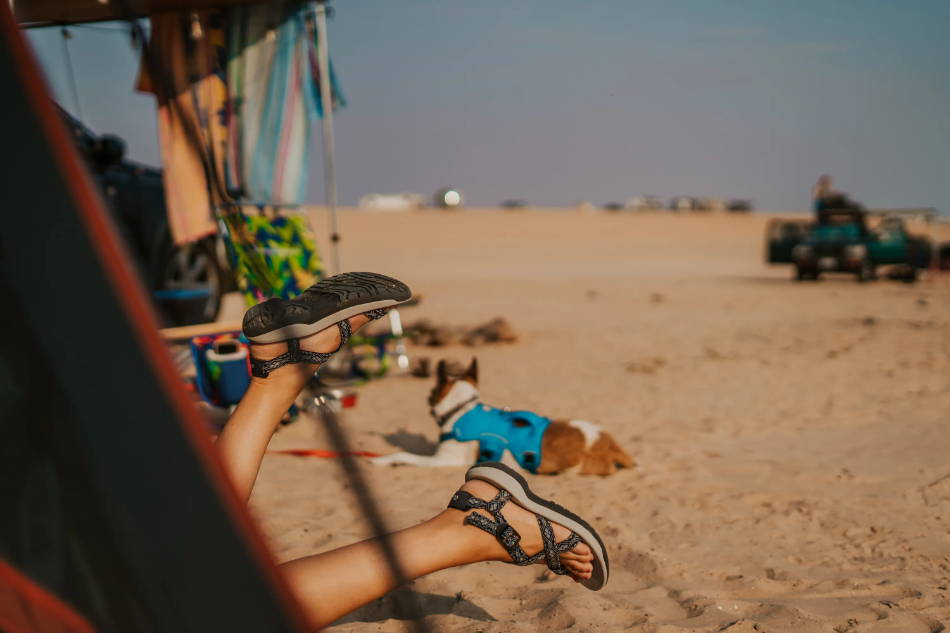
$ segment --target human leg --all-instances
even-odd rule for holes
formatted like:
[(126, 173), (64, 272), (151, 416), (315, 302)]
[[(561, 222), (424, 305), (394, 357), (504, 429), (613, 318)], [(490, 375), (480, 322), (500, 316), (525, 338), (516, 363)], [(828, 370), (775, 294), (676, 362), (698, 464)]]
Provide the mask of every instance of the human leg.
[[(369, 539), (351, 545), (284, 563), (282, 567), (292, 589), (313, 627), (322, 628), (350, 612), (386, 594), (398, 585), (384, 554), (380, 539)], [(398, 558), (401, 572), (408, 581), (450, 567), (485, 561), (511, 561), (508, 552), (494, 536), (465, 522), (466, 511), (449, 508), (429, 520), (389, 535), (390, 543)], [(510, 502), (500, 511), (509, 524), (521, 535), (520, 545), (526, 554), (532, 555), (542, 550), (542, 541), (535, 515), (516, 504)], [(569, 551), (560, 554), (560, 561), (571, 577), (578, 581), (589, 579), (593, 571), (593, 555), (586, 543), (580, 542)], [(499, 490), (486, 481), (471, 480), (460, 489), (482, 499), (492, 499)], [(554, 538), (559, 541), (567, 540), (571, 531), (554, 522)], [(489, 517), (487, 512), (476, 510), (480, 514)]]
[[(474, 562), (508, 559), (513, 546), (509, 540), (504, 548), (499, 540), (511, 535), (510, 527), (520, 535), (518, 553), (522, 562), (545, 549), (549, 567), (586, 583), (605, 561), (595, 560), (595, 552), (556, 520), (546, 524), (551, 532), (544, 544), (538, 527), (545, 528), (540, 518), (520, 505), (516, 494), (507, 506), (497, 484), (476, 480), (468, 481), (461, 490), (493, 503), (458, 507), (457, 499), (473, 499), (456, 494), (450, 508), (420, 524), (387, 536), (398, 558), (404, 579), (413, 579), (441, 569)], [(397, 581), (384, 554), (381, 539), (372, 539), (282, 565), (292, 589), (313, 625), (319, 628), (395, 588)], [(312, 364), (291, 364), (266, 370), (263, 377), (255, 377), (250, 388), (218, 440), (222, 461), (241, 497), (248, 499), (268, 442), (281, 417), (315, 370)], [(257, 325), (267, 335), (267, 318), (298, 337), (293, 347), (308, 353), (328, 353), (340, 347), (342, 330), (336, 327), (300, 332), (281, 310), (281, 304), (273, 304), (254, 313), (264, 317)], [(251, 350), (252, 357), (263, 360), (279, 357), (289, 350), (287, 342), (256, 341)], [(370, 320), (369, 316), (352, 312), (358, 305), (348, 295), (349, 325), (353, 332)], [(303, 325), (326, 322), (315, 308), (306, 313)], [(480, 528), (473, 524), (472, 516), (485, 517)], [(507, 528), (485, 532), (485, 525)], [(552, 537), (559, 547), (554, 554)]]
[[(252, 377), (249, 388), (222, 431), (217, 441), (218, 455), (240, 498), (245, 501), (249, 498), (267, 446), (283, 415), (291, 405), (318, 367), (313, 364), (289, 364), (272, 371), (266, 378)], [(328, 353), (338, 349), (341, 341), (341, 333), (338, 327), (332, 326), (300, 340), (300, 349), (311, 352)], [(252, 357), (263, 360), (274, 358), (288, 351), (286, 342), (263, 344), (252, 344), (250, 350)], [(361, 314), (347, 320), (354, 333), (372, 319), (368, 316)]]
[[(243, 331), (251, 343), (253, 377), (248, 390), (220, 435), (217, 444), (220, 458), (240, 498), (246, 501), (249, 497), (269, 441), (280, 420), (319, 365), (345, 344), (347, 336), (375, 318), (379, 318), (390, 308), (411, 298), (411, 290), (399, 280), (376, 273), (355, 272), (342, 274), (319, 281), (293, 300), (272, 299), (248, 309), (243, 320)], [(263, 365), (256, 361), (272, 361)]]

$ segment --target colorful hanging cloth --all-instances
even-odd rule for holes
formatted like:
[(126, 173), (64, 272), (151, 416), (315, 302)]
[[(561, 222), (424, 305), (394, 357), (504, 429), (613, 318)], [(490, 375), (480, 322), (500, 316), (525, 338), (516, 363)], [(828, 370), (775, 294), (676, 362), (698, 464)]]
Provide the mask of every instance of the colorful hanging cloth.
[[(230, 101), (234, 116), (229, 127), (229, 184), (240, 192), (244, 201), (286, 205), (302, 204), (306, 193), (309, 166), (311, 121), (322, 114), (312, 3), (288, 1), (231, 8), (227, 13), (229, 26), (227, 76)], [(334, 107), (345, 104), (337, 86), (334, 94)], [(331, 69), (331, 80), (336, 80)]]
[(235, 273), (239, 288), (250, 306), (272, 297), (288, 299), (294, 297), (324, 277), (325, 272), (305, 217), (297, 215), (278, 215), (272, 216), (233, 212), (222, 216), (225, 240), (232, 269)]

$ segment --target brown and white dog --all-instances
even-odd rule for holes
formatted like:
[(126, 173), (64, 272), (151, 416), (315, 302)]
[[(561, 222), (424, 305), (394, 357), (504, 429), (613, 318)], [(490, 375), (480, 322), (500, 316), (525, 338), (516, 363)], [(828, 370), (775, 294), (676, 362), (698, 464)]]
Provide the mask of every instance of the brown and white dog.
[[(478, 390), (478, 361), (474, 359), (461, 376), (452, 377), (444, 360), (439, 362), (437, 370), (437, 382), (429, 397), (432, 414), (439, 426), (441, 439), (433, 456), (402, 452), (372, 459), (373, 463), (380, 465), (409, 464), (421, 466), (464, 466), (474, 464), (480, 455), (481, 445), (478, 440), (461, 441), (452, 437), (456, 422), (477, 407), (490, 408), (480, 404)], [(592, 475), (611, 475), (620, 468), (634, 468), (634, 461), (617, 443), (614, 438), (593, 423), (581, 420), (549, 421), (540, 439), (540, 463), (531, 469), (540, 474), (553, 474), (569, 471)], [(516, 461), (509, 450), (504, 451), (507, 463)], [(528, 424), (515, 418), (513, 426), (523, 426)]]

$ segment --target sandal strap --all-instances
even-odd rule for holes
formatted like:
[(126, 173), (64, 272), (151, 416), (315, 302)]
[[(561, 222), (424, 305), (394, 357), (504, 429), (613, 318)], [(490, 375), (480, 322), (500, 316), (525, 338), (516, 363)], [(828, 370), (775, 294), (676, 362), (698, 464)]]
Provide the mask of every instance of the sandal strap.
[[(544, 517), (538, 515), (537, 519), (542, 537), (543, 547), (543, 554), (549, 569), (555, 573), (561, 575), (569, 573), (563, 566), (560, 561), (560, 554), (568, 552), (576, 546), (581, 540), (579, 536), (573, 532), (565, 539), (559, 542), (555, 541), (553, 529), (550, 522)], [(534, 556), (539, 560), (542, 552), (540, 552)]]
[(362, 313), (368, 317), (372, 320), (376, 320), (381, 318), (389, 312), (390, 308), (380, 308), (372, 310)]
[(341, 342), (337, 349), (331, 352), (313, 352), (301, 349), (299, 339), (290, 339), (286, 340), (288, 348), (287, 352), (268, 360), (250, 358), (251, 372), (254, 377), (265, 378), (273, 371), (288, 364), (305, 363), (323, 365), (346, 345), (352, 333), (348, 320), (343, 320), (336, 324), (340, 331)]
[(508, 553), (514, 564), (521, 566), (532, 564), (544, 559), (549, 569), (559, 575), (565, 575), (569, 571), (561, 564), (559, 555), (573, 549), (581, 540), (579, 536), (572, 532), (569, 537), (560, 542), (555, 541), (552, 525), (546, 518), (536, 515), (542, 538), (543, 550), (531, 556), (527, 555), (520, 545), (521, 536), (500, 513), (502, 508), (512, 497), (506, 490), (501, 490), (492, 500), (487, 502), (470, 494), (466, 491), (457, 491), (448, 504), (449, 508), (465, 511), (480, 509), (487, 511), (494, 517), (494, 521), (477, 512), (472, 512), (466, 516), (464, 523), (478, 528), (495, 536)]

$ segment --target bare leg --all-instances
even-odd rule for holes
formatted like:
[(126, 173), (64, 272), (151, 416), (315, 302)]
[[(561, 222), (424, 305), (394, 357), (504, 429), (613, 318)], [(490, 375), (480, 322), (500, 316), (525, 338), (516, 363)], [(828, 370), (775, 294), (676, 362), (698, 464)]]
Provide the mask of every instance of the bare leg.
[[(265, 379), (253, 377), (249, 388), (217, 440), (217, 447), (221, 461), (240, 497), (245, 501), (249, 498), (268, 444), (283, 415), (294, 401), (318, 366), (307, 364), (289, 364), (274, 371)], [(301, 349), (318, 352), (331, 352), (339, 347), (340, 337), (338, 328), (333, 326), (301, 340)], [(251, 345), (251, 353), (255, 358), (269, 359), (284, 353), (287, 348), (285, 343)], [(362, 314), (348, 319), (354, 332), (371, 320)]]
[[(282, 566), (292, 589), (312, 625), (319, 630), (350, 612), (384, 595), (397, 586), (377, 539), (370, 539), (346, 547), (288, 562)], [(484, 561), (509, 561), (508, 554), (493, 536), (481, 530), (463, 523), (466, 512), (449, 509), (418, 525), (393, 533), (389, 537), (400, 561), (402, 571), (410, 580), (449, 567)], [(510, 502), (502, 511), (506, 519), (522, 536), (521, 545), (529, 555), (542, 550), (540, 534), (533, 514)], [(561, 560), (576, 580), (589, 578), (593, 570), (591, 551), (582, 543), (573, 550), (562, 555)], [(466, 483), (462, 488), (484, 499), (491, 499), (498, 491), (486, 482), (474, 480)], [(560, 540), (569, 536), (569, 530), (555, 524), (555, 539)]]
[[(312, 625), (321, 628), (393, 589), (396, 585), (378, 539), (371, 539), (348, 546), (282, 564), (291, 588)], [(294, 364), (277, 369), (265, 379), (253, 378), (249, 389), (219, 437), (217, 444), (222, 462), (239, 494), (245, 500), (249, 497), (268, 443), (282, 416), (316, 369), (314, 365)], [(404, 574), (411, 579), (454, 566), (485, 561), (508, 561), (508, 555), (494, 537), (463, 522), (466, 512), (448, 508), (428, 521), (389, 535)], [(502, 511), (506, 519), (522, 536), (521, 547), (530, 555), (543, 549), (534, 514), (510, 502)], [(560, 557), (575, 580), (589, 578), (593, 570), (590, 549), (582, 543)], [(340, 343), (338, 328), (332, 327), (301, 340), (301, 348), (311, 351), (324, 352), (335, 350)], [(483, 499), (491, 499), (498, 491), (487, 482), (475, 480), (465, 484), (462, 488)], [(256, 358), (272, 358), (286, 351), (286, 344), (252, 345), (251, 352)], [(361, 315), (349, 320), (354, 332), (370, 320)], [(568, 530), (554, 523), (555, 538), (560, 541), (568, 536)]]

